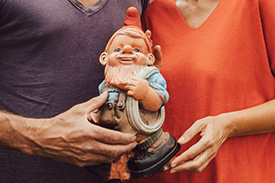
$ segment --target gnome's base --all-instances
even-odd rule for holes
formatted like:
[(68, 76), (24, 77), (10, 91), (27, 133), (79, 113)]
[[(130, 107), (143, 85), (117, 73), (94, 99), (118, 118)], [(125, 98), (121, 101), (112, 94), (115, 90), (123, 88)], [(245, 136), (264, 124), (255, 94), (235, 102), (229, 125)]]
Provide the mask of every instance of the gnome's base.
[(160, 173), (170, 168), (170, 161), (176, 154), (180, 149), (180, 146), (172, 135), (166, 132), (162, 134), (164, 137), (163, 141), (159, 147), (155, 148), (149, 148), (146, 152), (142, 153), (136, 153), (135, 156), (128, 161), (128, 166), (130, 173), (131, 178), (140, 178), (150, 176), (155, 174)]

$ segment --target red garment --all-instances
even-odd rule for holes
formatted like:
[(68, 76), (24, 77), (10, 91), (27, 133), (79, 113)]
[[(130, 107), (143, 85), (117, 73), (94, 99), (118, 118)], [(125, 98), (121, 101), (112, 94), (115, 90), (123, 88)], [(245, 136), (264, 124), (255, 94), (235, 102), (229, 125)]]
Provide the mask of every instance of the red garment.
[[(275, 0), (222, 0), (204, 23), (197, 29), (191, 28), (184, 19), (177, 8), (174, 0), (155, 0), (149, 6), (144, 15), (144, 21), (146, 28), (152, 31), (152, 38), (155, 45), (161, 45), (163, 53), (163, 66), (161, 72), (167, 82), (170, 98), (166, 106), (166, 120), (163, 126), (164, 131), (168, 131), (177, 138), (197, 120), (204, 117), (247, 108), (261, 104), (275, 98), (275, 81), (271, 70), (275, 71)], [(216, 156), (202, 173), (195, 173), (187, 171), (173, 174), (167, 172), (150, 177), (131, 181), (135, 183), (139, 182), (158, 183), (210, 183), (214, 182), (223, 183), (275, 183), (275, 133), (232, 138), (224, 143)], [(197, 141), (199, 137), (181, 148), (180, 154)]]

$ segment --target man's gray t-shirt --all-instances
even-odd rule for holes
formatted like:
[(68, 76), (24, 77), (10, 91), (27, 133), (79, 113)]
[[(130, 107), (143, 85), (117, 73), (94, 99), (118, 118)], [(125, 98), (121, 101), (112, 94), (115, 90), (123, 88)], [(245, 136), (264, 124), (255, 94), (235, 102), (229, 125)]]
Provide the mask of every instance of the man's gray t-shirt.
[[(98, 95), (97, 87), (104, 78), (103, 69), (98, 60), (100, 54), (104, 49), (108, 40), (115, 31), (122, 26), (126, 11), (129, 6), (136, 6), (141, 14), (149, 0), (102, 0), (92, 8), (85, 8), (75, 0), (0, 0), (0, 109), (28, 117), (39, 118), (46, 118), (54, 116), (69, 109), (74, 105), (88, 100), (93, 97)], [(98, 183), (102, 181), (97, 175), (85, 167), (81, 168), (71, 165), (55, 161), (49, 158), (26, 155), (16, 151), (0, 150), (0, 182), (20, 182), (37, 183), (41, 182), (54, 183), (93, 182)]]

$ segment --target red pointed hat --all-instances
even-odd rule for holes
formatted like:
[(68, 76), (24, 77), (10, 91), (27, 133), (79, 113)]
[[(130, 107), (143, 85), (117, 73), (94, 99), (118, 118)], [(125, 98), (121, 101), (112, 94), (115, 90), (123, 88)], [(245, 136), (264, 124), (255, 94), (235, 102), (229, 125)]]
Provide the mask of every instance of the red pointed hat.
[(142, 30), (141, 21), (140, 16), (138, 10), (134, 7), (130, 7), (127, 9), (126, 16), (124, 22), (124, 26), (114, 33), (110, 39), (109, 40), (105, 48), (105, 51), (107, 51), (107, 50), (114, 39), (114, 38), (124, 30), (127, 29), (131, 29), (131, 31), (136, 31), (143, 35), (143, 37), (150, 53), (152, 53), (151, 43), (151, 39), (147, 36), (146, 35)]
[(124, 25), (127, 26), (136, 26), (141, 29), (141, 23), (140, 16), (138, 10), (134, 7), (130, 7), (127, 9), (126, 16), (124, 21)]

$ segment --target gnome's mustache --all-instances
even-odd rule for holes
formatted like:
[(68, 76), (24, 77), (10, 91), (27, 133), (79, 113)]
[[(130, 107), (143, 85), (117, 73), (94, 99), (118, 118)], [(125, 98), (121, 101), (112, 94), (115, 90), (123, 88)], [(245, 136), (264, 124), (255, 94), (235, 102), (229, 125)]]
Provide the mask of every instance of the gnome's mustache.
[(105, 70), (105, 79), (109, 84), (114, 85), (118, 87), (120, 87), (120, 85), (127, 83), (129, 80), (131, 78), (138, 75), (137, 74), (144, 68), (144, 66), (130, 65), (121, 65), (123, 64), (116, 66), (112, 66), (106, 65)]

